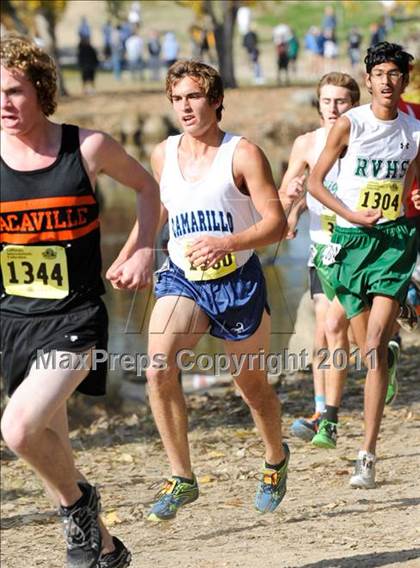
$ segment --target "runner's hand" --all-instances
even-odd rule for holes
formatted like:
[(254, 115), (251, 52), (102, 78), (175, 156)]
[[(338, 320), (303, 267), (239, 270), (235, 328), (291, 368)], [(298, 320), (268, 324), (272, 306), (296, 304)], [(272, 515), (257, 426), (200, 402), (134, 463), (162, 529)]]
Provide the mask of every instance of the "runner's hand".
[(186, 256), (191, 263), (196, 267), (200, 267), (209, 268), (222, 259), (230, 252), (226, 245), (226, 240), (224, 237), (202, 236), (192, 242), (188, 248), (186, 254)]
[(154, 262), (154, 253), (152, 249), (141, 248), (135, 251), (127, 260), (116, 266), (117, 261), (111, 266), (107, 273), (107, 277), (115, 289), (121, 289), (136, 290), (141, 289), (150, 285), (152, 281)]
[(411, 196), (411, 198), (415, 208), (418, 210), (420, 210), (420, 191), (419, 189), (415, 189), (417, 190), (414, 190)]
[(121, 265), (128, 259), (124, 258), (117, 257), (111, 265), (106, 272), (106, 279), (107, 279), (112, 282), (114, 280), (116, 273)]
[(302, 197), (304, 193), (304, 184), (306, 177), (303, 173), (304, 175), (293, 178), (289, 183), (286, 190), (286, 196), (294, 201)]
[(376, 224), (378, 220), (383, 216), (381, 210), (366, 209), (361, 211), (352, 212), (348, 219), (351, 223), (363, 226), (370, 227)]

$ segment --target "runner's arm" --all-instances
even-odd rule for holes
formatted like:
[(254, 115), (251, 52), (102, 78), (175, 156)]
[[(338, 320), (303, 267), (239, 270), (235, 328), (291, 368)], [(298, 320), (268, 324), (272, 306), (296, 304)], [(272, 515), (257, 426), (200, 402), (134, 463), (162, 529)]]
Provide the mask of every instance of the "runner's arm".
[(293, 144), (289, 160), (287, 169), (283, 177), (279, 190), (279, 197), (283, 207), (287, 215), (296, 200), (303, 195), (304, 191), (305, 170), (308, 166), (307, 158), (309, 135), (298, 136)]
[(420, 193), (419, 189), (415, 189), (410, 196), (410, 190), (413, 185), (415, 177), (417, 180), (417, 184), (420, 188), (420, 151), (419, 151), (414, 161), (411, 163), (405, 178), (404, 185), (403, 203), (407, 206), (407, 200), (411, 198), (416, 209), (420, 209)]
[(157, 184), (153, 178), (135, 159), (128, 155), (124, 148), (111, 137), (100, 132), (81, 130), (81, 152), (91, 176), (95, 179), (98, 174), (103, 173), (111, 177), (120, 183), (133, 189), (137, 192), (137, 219), (141, 220), (135, 235), (137, 239), (137, 248), (127, 261), (120, 265), (113, 273), (112, 283), (114, 287), (122, 287), (130, 289), (137, 289), (146, 286), (151, 282), (154, 258), (154, 245), (160, 209), (159, 189)]
[(352, 211), (345, 206), (341, 201), (334, 196), (324, 187), (323, 183), (326, 176), (348, 145), (350, 132), (350, 122), (345, 116), (338, 118), (328, 136), (326, 145), (309, 177), (307, 186), (310, 193), (325, 206), (335, 212), (340, 216), (352, 223), (366, 226), (370, 226), (376, 223), (381, 216), (381, 212), (368, 209), (364, 211)]

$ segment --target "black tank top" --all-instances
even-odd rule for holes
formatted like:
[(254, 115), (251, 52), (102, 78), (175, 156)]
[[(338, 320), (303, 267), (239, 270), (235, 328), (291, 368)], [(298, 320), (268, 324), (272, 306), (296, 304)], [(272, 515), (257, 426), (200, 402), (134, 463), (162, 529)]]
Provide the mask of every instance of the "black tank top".
[(77, 126), (63, 124), (61, 146), (56, 161), (48, 167), (32, 171), (18, 171), (11, 168), (1, 159), (0, 239), (1, 251), (0, 309), (5, 313), (24, 315), (63, 313), (97, 298), (105, 292), (101, 276), (100, 236), (97, 201), (88, 176), (83, 165), (79, 141), (79, 130)]

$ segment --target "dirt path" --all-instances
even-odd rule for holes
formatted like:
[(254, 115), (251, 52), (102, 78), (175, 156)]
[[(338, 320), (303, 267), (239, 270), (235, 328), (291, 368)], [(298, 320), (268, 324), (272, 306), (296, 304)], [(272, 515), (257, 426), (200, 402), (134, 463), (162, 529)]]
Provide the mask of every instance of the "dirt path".
[[(391, 566), (420, 567), (420, 496), (418, 483), (420, 467), (420, 394), (417, 355), (420, 344), (418, 334), (405, 337), (400, 376), (400, 395), (394, 406), (386, 409), (379, 446), (377, 473), (378, 487), (374, 490), (353, 490), (348, 487), (348, 479), (361, 438), (362, 376), (354, 373), (349, 381), (341, 417), (339, 445), (336, 451), (318, 450), (289, 438), (292, 453), (288, 492), (278, 511), (269, 517), (254, 513), (252, 505), (262, 448), (244, 405), (231, 388), (189, 397), (192, 455), (201, 488), (200, 501), (181, 511), (175, 522), (162, 526), (149, 525), (145, 516), (162, 475), (167, 473), (167, 465), (149, 413), (144, 407), (136, 414), (118, 415), (96, 405), (90, 408), (77, 404), (74, 411), (80, 416), (81, 407), (95, 422), (73, 430), (72, 437), (80, 468), (100, 485), (105, 517), (115, 534), (123, 538), (134, 552), (133, 568), (253, 568), (261, 564), (277, 568), (357, 568)], [(3, 489), (1, 566), (5, 568), (62, 567), (64, 550), (58, 520), (29, 469), (2, 447), (2, 483)], [(291, 421), (303, 410), (311, 411), (309, 374), (285, 377), (277, 390), (283, 403), (286, 438)]]

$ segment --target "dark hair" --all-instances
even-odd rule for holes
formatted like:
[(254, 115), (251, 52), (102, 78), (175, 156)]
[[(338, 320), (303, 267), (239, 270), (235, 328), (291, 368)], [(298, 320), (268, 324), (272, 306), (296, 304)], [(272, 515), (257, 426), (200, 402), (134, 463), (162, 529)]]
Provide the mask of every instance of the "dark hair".
[(411, 54), (403, 50), (402, 46), (393, 43), (385, 42), (381, 42), (367, 49), (367, 54), (364, 60), (366, 67), (366, 72), (370, 73), (373, 67), (386, 62), (393, 62), (397, 65), (399, 69), (404, 75), (408, 75), (410, 70), (410, 64), (414, 58)]
[(221, 99), (221, 103), (216, 110), (217, 121), (220, 121), (222, 117), (224, 92), (223, 83), (220, 75), (217, 70), (210, 66), (200, 62), (189, 60), (180, 60), (172, 65), (168, 71), (166, 79), (166, 95), (172, 103), (172, 87), (179, 81), (185, 77), (191, 77), (197, 80), (204, 92), (207, 100), (210, 104)]

